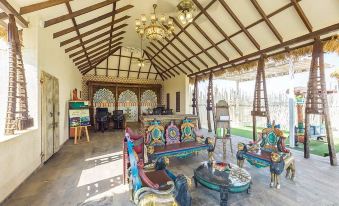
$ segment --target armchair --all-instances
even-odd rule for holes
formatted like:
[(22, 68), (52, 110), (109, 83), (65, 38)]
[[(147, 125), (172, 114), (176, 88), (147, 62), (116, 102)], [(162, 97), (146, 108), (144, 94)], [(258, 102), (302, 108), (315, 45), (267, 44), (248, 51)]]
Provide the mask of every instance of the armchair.
[(114, 112), (113, 110), (112, 121), (113, 119), (114, 129), (123, 129), (125, 126), (125, 118), (123, 112), (123, 110), (115, 110)]
[(127, 146), (129, 162), (129, 176), (128, 181), (130, 185), (131, 191), (131, 197), (133, 201), (136, 205), (168, 205), (191, 206), (191, 197), (188, 188), (189, 181), (184, 175), (180, 175), (176, 176), (170, 171), (166, 167), (166, 160), (163, 158), (159, 158), (154, 164), (144, 165), (143, 161), (139, 161), (139, 159), (134, 149), (134, 142), (127, 132), (125, 136), (125, 141), (127, 141)]
[(109, 125), (109, 115), (108, 108), (96, 108), (95, 121), (96, 119), (96, 127), (98, 131), (104, 132), (104, 130), (107, 130)]

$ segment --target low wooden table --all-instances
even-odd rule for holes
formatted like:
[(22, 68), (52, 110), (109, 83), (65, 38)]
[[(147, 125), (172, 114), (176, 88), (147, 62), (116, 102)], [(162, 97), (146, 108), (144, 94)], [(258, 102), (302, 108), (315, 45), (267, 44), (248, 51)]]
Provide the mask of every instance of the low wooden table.
[(244, 169), (240, 168), (234, 164), (230, 164), (230, 168), (222, 171), (214, 168), (213, 164), (208, 162), (204, 162), (204, 163), (194, 170), (194, 175), (193, 179), (197, 188), (199, 182), (203, 186), (209, 189), (220, 192), (220, 206), (227, 206), (228, 197), (228, 193), (237, 193), (247, 191), (248, 194), (249, 192), (251, 181), (251, 177), (249, 173)]

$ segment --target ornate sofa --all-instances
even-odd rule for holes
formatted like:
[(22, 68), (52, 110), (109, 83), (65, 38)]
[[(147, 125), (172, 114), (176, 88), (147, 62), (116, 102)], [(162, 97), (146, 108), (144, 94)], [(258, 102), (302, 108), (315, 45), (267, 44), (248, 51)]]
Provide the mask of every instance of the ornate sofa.
[(207, 138), (204, 140), (199, 137), (197, 137), (195, 131), (194, 133), (195, 126), (190, 119), (184, 118), (181, 124), (180, 129), (175, 125), (173, 121), (167, 126), (166, 131), (164, 126), (161, 125), (161, 122), (156, 120), (152, 121), (146, 131), (146, 136), (145, 143), (147, 150), (147, 156), (149, 163), (159, 158), (164, 157), (186, 157), (190, 155), (195, 152), (206, 150), (210, 152), (214, 152), (209, 149), (213, 146), (209, 138)]
[(141, 206), (146, 205), (168, 205), (191, 206), (191, 198), (190, 194), (188, 190), (189, 179), (183, 175), (176, 176), (170, 171), (166, 167), (166, 160), (163, 158), (159, 158), (156, 163), (147, 165), (145, 166), (143, 162), (139, 158), (134, 148), (134, 141), (130, 137), (128, 133), (126, 133), (125, 138), (127, 145), (129, 163), (128, 165), (128, 181), (130, 185), (131, 198), (134, 203)]
[(286, 137), (284, 137), (283, 132), (279, 128), (281, 127), (278, 125), (276, 126), (273, 121), (273, 125), (268, 125), (268, 128), (263, 129), (262, 133), (258, 135), (259, 137), (257, 141), (247, 145), (243, 143), (238, 143), (237, 159), (237, 163), (239, 167), (243, 167), (244, 162), (245, 158), (251, 165), (253, 165), (258, 168), (270, 167), (271, 177), (271, 187), (276, 186), (277, 189), (280, 189), (280, 184), (279, 177), (282, 172), (286, 169), (286, 176), (293, 180), (295, 176), (295, 162), (294, 158), (289, 150), (285, 148), (285, 143)]

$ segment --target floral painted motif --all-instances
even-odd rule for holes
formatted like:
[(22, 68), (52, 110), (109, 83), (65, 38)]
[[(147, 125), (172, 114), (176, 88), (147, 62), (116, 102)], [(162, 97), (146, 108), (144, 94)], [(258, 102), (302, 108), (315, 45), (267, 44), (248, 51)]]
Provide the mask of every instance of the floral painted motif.
[(130, 90), (124, 90), (119, 96), (118, 102), (118, 106), (119, 110), (123, 110), (127, 117), (126, 121), (130, 122), (134, 122), (138, 121), (138, 99), (136, 94)]
[(157, 96), (155, 92), (151, 90), (147, 90), (142, 94), (141, 99), (141, 113), (148, 113), (148, 110), (151, 109), (155, 108), (157, 105)]
[(112, 92), (109, 90), (105, 88), (103, 88), (98, 90), (97, 90), (93, 97), (93, 103), (95, 107), (113, 107), (115, 103), (115, 98)]

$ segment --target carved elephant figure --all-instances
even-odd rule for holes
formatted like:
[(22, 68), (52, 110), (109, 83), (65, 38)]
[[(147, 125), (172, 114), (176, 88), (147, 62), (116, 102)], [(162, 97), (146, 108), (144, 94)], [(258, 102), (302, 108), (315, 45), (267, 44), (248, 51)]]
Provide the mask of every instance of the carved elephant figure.
[(273, 152), (271, 155), (271, 158), (272, 162), (270, 166), (271, 177), (271, 181), (270, 186), (272, 187), (276, 186), (277, 189), (280, 189), (280, 176), (283, 171), (284, 171), (285, 163), (283, 158), (282, 157), (282, 156), (277, 153)]
[(238, 143), (237, 148), (238, 146), (238, 150), (236, 156), (237, 160), (237, 164), (241, 169), (243, 166), (245, 158), (244, 155), (247, 151), (247, 146), (243, 143)]

